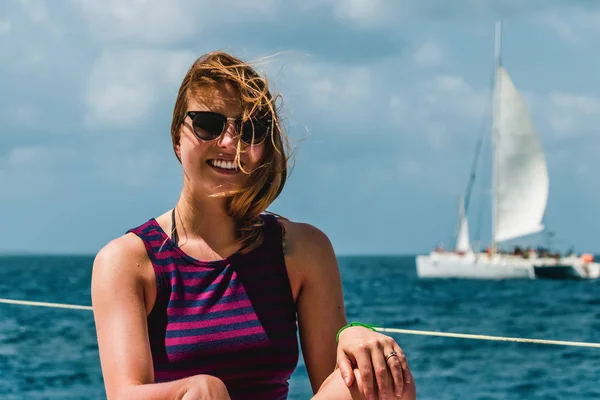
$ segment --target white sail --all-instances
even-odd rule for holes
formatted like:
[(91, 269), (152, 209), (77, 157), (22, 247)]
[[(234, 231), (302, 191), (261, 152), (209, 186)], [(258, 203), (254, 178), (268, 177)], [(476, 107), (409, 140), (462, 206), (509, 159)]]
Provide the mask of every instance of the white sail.
[[(593, 258), (574, 256), (562, 257), (558, 259), (537, 254), (527, 257), (517, 254), (507, 254), (497, 250), (496, 243), (538, 232), (544, 228), (542, 223), (548, 198), (549, 181), (545, 157), (524, 103), (507, 73), (501, 66), (501, 23), (496, 23), (495, 52), (496, 70), (494, 92), (494, 160), (493, 181), (494, 193), (492, 207), (492, 245), (484, 252), (471, 252), (467, 220), (462, 203), (459, 212), (456, 251), (449, 252), (437, 249), (428, 254), (416, 257), (417, 275), (422, 278), (516, 279), (535, 279), (539, 277), (567, 279), (598, 279), (600, 275), (600, 263), (592, 262)], [(466, 195), (471, 196), (472, 179), (467, 187)]]
[(458, 252), (462, 252), (465, 253), (471, 251), (470, 241), (467, 218), (465, 214), (464, 205), (464, 199), (459, 200), (458, 221), (458, 230), (455, 250)]
[(536, 132), (524, 103), (505, 69), (498, 67), (498, 80), (496, 88), (497, 104), (494, 120), (496, 129), (495, 154), (496, 160), (496, 217), (495, 240), (499, 242), (539, 232), (544, 228), (542, 221), (547, 203), (549, 183), (546, 161)]
[(467, 219), (465, 215), (461, 213), (460, 218), (458, 234), (457, 236), (456, 249), (457, 252), (469, 252), (471, 249), (469, 235), (468, 224)]

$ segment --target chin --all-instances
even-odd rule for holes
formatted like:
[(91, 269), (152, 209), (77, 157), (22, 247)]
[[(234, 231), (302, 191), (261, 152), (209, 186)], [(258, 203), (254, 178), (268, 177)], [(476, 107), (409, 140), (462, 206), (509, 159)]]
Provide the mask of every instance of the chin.
[(236, 184), (232, 182), (218, 182), (220, 183), (214, 182), (216, 183), (211, 183), (207, 185), (203, 185), (203, 186), (199, 191), (208, 196), (214, 195), (218, 195), (229, 192), (237, 190), (242, 186), (240, 184)]

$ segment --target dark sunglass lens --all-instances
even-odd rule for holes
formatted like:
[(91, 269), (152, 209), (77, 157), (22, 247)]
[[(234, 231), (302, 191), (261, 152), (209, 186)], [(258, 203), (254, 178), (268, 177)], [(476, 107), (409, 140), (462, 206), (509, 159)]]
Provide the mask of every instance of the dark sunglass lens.
[(248, 144), (258, 144), (264, 141), (268, 135), (272, 127), (272, 123), (271, 120), (266, 120), (254, 119), (244, 123), (241, 134), (242, 141)]
[(212, 140), (220, 136), (223, 130), (226, 120), (224, 117), (214, 113), (200, 113), (196, 114), (193, 120), (193, 125), (194, 131), (197, 137), (204, 140)]

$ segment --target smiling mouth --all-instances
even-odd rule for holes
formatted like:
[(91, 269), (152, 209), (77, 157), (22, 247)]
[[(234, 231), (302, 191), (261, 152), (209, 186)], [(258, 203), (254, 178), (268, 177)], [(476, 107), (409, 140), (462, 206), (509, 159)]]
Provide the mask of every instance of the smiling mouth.
[(229, 160), (212, 159), (207, 161), (208, 164), (220, 172), (233, 173), (239, 172), (239, 168), (237, 164), (230, 160)]

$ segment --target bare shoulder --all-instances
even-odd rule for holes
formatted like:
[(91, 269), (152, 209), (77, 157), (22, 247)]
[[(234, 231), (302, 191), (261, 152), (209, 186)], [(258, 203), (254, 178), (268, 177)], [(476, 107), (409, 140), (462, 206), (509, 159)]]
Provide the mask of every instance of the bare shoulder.
[(284, 219), (279, 220), (284, 229), (285, 233), (285, 239), (286, 255), (293, 258), (298, 257), (307, 257), (312, 255), (316, 255), (321, 252), (328, 253), (333, 250), (331, 242), (327, 235), (320, 229), (308, 223), (296, 222)]
[(107, 292), (105, 289), (120, 287), (145, 283), (153, 272), (142, 240), (133, 233), (128, 233), (111, 241), (102, 248), (97, 254), (94, 260), (92, 272), (92, 301), (97, 300), (99, 295), (100, 296)]
[(108, 399), (119, 398), (130, 398), (125, 394), (130, 387), (146, 383), (152, 383), (154, 379), (152, 371), (152, 357), (148, 342), (147, 316), (152, 309), (154, 302), (152, 286), (154, 281), (154, 272), (142, 240), (133, 233), (128, 233), (104, 245), (95, 258), (92, 271), (91, 294), (101, 365)]
[(329, 272), (337, 274), (338, 268), (333, 247), (331, 242), (327, 235), (320, 229), (308, 223), (296, 222), (281, 219), (280, 221), (285, 231), (284, 241), (285, 245), (285, 254), (286, 264), (290, 273), (299, 277), (301, 282), (305, 284), (307, 280), (320, 279), (323, 273)]
[(128, 233), (111, 241), (102, 248), (97, 254), (94, 260), (94, 270), (105, 270), (113, 268), (117, 264), (123, 265), (124, 264), (138, 263), (147, 259), (146, 249), (141, 239), (132, 233)]

